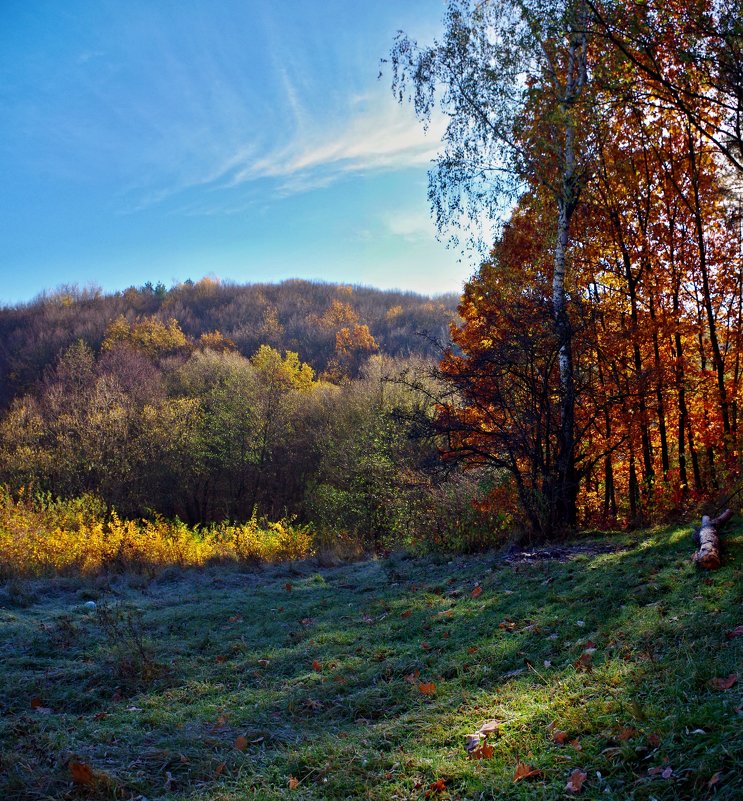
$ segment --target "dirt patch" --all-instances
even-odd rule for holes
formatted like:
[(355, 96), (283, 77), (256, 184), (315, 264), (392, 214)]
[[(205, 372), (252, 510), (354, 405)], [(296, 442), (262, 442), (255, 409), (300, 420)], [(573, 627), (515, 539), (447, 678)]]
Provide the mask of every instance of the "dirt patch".
[(511, 564), (532, 563), (542, 561), (553, 561), (566, 562), (579, 556), (596, 556), (608, 553), (614, 553), (628, 550), (627, 545), (606, 543), (585, 543), (571, 545), (521, 549), (511, 551), (502, 556), (502, 561)]

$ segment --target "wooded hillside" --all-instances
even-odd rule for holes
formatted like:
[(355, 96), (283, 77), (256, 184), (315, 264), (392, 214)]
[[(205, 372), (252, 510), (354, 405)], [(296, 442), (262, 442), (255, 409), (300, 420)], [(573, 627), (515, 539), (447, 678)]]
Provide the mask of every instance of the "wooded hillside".
[(81, 339), (96, 353), (101, 347), (109, 325), (120, 316), (131, 323), (150, 318), (166, 323), (173, 318), (186, 336), (194, 340), (216, 331), (234, 344), (237, 352), (251, 357), (263, 343), (280, 350), (294, 351), (320, 375), (337, 359), (338, 351), (379, 352), (392, 356), (435, 356), (437, 347), (425, 336), (444, 341), (449, 338), (448, 323), (456, 317), (457, 296), (451, 295), (433, 299), (408, 293), (296, 280), (273, 284), (225, 284), (206, 278), (196, 282), (187, 281), (168, 290), (163, 284), (132, 287), (120, 293), (106, 294), (94, 289), (63, 288), (45, 294), (30, 303), (0, 309), (0, 406), (6, 407), (15, 395), (31, 390), (64, 349)]

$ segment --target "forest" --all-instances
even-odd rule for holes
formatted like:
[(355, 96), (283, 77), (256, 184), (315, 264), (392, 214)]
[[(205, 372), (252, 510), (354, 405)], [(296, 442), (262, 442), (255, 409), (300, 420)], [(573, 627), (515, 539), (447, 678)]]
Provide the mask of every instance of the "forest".
[(579, 527), (617, 528), (666, 521), (736, 486), (741, 464), (743, 293), (742, 97), (740, 15), (736, 3), (652, 6), (609, 2), (543, 3), (450, 4), (442, 40), (424, 48), (400, 33), (389, 58), (393, 91), (425, 121), (439, 107), (450, 119), (439, 160), (431, 171), (429, 193), (440, 229), (461, 241), (476, 213), (500, 213), (501, 231), (462, 294), (433, 301), (411, 295), (296, 281), (275, 285), (225, 285), (208, 278), (171, 287), (150, 284), (115, 294), (65, 288), (0, 313), (1, 435), (0, 476), (12, 494), (23, 487), (64, 499), (92, 493), (125, 516), (161, 515), (194, 523), (286, 517), (372, 544), (447, 539), (457, 548), (466, 529), (473, 547), (505, 536), (548, 539)]
[[(411, 106), (424, 127), (444, 115), (446, 127), (427, 193), (441, 237), (480, 256), (460, 296), (434, 297), (309, 281), (241, 285), (209, 277), (168, 286), (150, 283), (113, 293), (67, 285), (0, 313), (0, 796), (16, 801), (221, 800), (390, 801), (478, 801), (581, 798), (614, 801), (738, 801), (743, 791), (741, 582), (743, 461), (743, 9), (737, 0), (449, 0), (440, 36), (424, 46), (400, 31), (381, 67), (398, 103)], [(482, 241), (484, 219), (495, 220), (495, 234)]]

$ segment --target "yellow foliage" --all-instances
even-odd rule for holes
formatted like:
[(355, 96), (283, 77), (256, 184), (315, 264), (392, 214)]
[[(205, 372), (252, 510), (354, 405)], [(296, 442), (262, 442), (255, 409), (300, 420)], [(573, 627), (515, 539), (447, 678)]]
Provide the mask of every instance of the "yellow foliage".
[(192, 528), (177, 520), (123, 520), (114, 513), (103, 516), (95, 499), (79, 499), (67, 502), (40, 503), (22, 492), (15, 499), (6, 488), (0, 488), (0, 569), (5, 576), (37, 576), (55, 574), (95, 574), (107, 572), (144, 571), (155, 573), (168, 566), (197, 567), (213, 561), (252, 562), (256, 563), (292, 560), (308, 557), (314, 553), (313, 535), (309, 529), (287, 520), (262, 525), (255, 517), (243, 524), (222, 523), (206, 528)]
[(260, 346), (250, 361), (264, 383), (287, 390), (292, 389), (303, 392), (313, 389), (314, 371), (310, 365), (300, 361), (297, 353), (292, 351), (286, 351), (284, 357), (275, 349), (265, 344)]
[(118, 344), (125, 344), (152, 357), (161, 356), (189, 349), (190, 345), (188, 339), (181, 329), (177, 320), (171, 319), (166, 323), (152, 316), (147, 317), (131, 324), (122, 315), (110, 323), (106, 331), (106, 335), (102, 345), (102, 350), (109, 350)]

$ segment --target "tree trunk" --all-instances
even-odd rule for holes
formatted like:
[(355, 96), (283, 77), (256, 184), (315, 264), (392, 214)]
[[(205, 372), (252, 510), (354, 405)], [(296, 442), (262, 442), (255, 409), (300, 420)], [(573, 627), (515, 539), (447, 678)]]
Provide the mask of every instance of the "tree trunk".
[(695, 540), (699, 547), (693, 558), (694, 562), (700, 567), (706, 569), (718, 569), (721, 564), (719, 548), (719, 540), (717, 529), (729, 520), (733, 513), (728, 509), (715, 519), (711, 519), (707, 516), (703, 516), (701, 528), (695, 535)]

